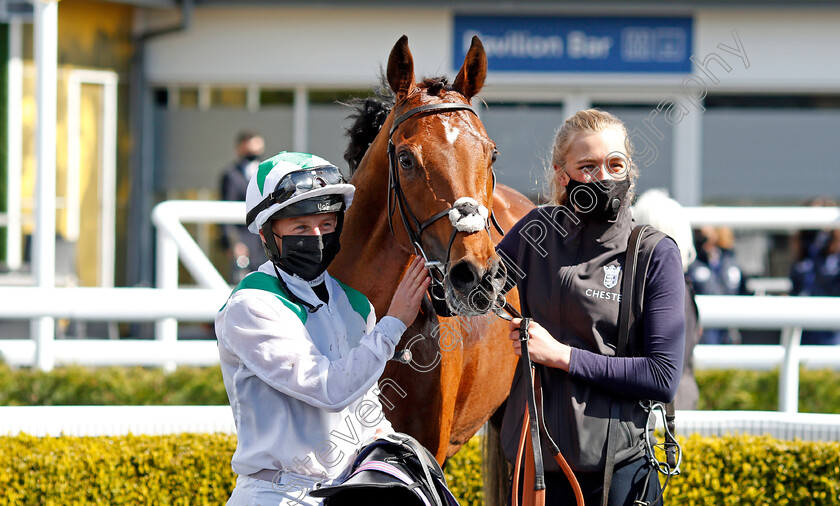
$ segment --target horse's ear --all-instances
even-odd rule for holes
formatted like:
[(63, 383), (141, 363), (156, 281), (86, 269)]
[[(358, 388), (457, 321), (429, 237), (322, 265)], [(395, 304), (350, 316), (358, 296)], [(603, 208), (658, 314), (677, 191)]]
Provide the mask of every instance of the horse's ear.
[(486, 77), (487, 67), (487, 62), (486, 55), (481, 42), (477, 36), (473, 36), (470, 48), (465, 58), (464, 64), (459, 71), (453, 85), (453, 87), (469, 99), (478, 94), (482, 88)]
[(389, 85), (392, 90), (396, 95), (397, 100), (403, 99), (415, 87), (413, 58), (408, 46), (408, 39), (405, 34), (397, 41), (390, 54), (387, 69), (387, 77)]

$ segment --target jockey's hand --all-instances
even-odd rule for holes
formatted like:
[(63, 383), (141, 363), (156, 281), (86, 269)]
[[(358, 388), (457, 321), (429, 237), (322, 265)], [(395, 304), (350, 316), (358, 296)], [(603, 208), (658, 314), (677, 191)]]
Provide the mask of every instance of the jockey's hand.
[[(528, 342), (528, 348), (530, 357), (533, 362), (568, 371), (571, 354), (571, 347), (558, 341), (544, 328), (532, 319), (528, 328), (530, 338)], [(512, 341), (514, 353), (518, 356), (522, 354), (519, 329), (522, 321), (521, 317), (510, 320), (510, 332), (509, 337)]]
[(427, 269), (425, 268), (422, 256), (416, 256), (406, 271), (397, 288), (387, 313), (388, 316), (393, 316), (401, 320), (406, 326), (410, 326), (417, 316), (420, 304), (431, 280)]

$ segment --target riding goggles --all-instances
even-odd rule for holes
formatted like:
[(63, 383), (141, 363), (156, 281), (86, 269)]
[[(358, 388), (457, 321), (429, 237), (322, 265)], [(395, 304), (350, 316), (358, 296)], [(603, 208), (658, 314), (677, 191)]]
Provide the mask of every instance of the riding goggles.
[(276, 203), (281, 204), (296, 196), (304, 194), (315, 189), (338, 184), (346, 184), (346, 181), (336, 166), (330, 165), (290, 172), (283, 176), (278, 182), (273, 191), (266, 196), (261, 203), (253, 208), (246, 216), (246, 221), (249, 225), (254, 221), (259, 213)]

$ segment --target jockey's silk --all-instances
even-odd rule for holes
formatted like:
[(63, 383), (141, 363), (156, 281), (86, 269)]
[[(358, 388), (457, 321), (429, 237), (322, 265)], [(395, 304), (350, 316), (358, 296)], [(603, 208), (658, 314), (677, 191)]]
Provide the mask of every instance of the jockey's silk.
[[(311, 313), (284, 298), (271, 263), (266, 262), (234, 291), (218, 314), (215, 322), (223, 377), (237, 428), (238, 444), (232, 459), (233, 470), (240, 475), (250, 475), (264, 469), (281, 470), (302, 475), (336, 477), (352, 462), (361, 443), (373, 437), (377, 428), (392, 431), (373, 390), (406, 327), (398, 318), (386, 316), (377, 324), (372, 306), (362, 294), (342, 285), (326, 273), (311, 282), (280, 272), (287, 286), (295, 295), (318, 309)], [(323, 304), (310, 287), (323, 281), (327, 288), (330, 303)]]

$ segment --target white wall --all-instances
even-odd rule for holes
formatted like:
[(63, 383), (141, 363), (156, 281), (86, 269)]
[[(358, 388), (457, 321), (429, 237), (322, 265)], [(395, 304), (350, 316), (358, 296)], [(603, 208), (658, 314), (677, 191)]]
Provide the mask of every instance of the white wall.
[[(448, 9), (372, 8), (196, 7), (189, 31), (151, 40), (148, 45), (147, 68), (150, 81), (155, 83), (246, 83), (290, 85), (304, 83), (310, 85), (367, 86), (387, 59), (390, 49), (401, 35), (407, 33), (419, 76), (453, 74), (452, 61), (453, 13)], [(840, 62), (831, 54), (837, 43), (840, 24), (840, 8), (768, 8), (734, 9), (721, 8), (694, 11), (695, 43), (692, 53), (701, 60), (712, 51), (723, 57), (733, 69), (728, 73), (712, 64), (720, 83), (714, 85), (714, 91), (836, 91), (840, 83)], [(648, 89), (680, 83), (674, 76), (642, 76), (550, 75), (491, 76), (487, 82), (504, 86), (513, 82), (521, 86), (569, 85), (589, 82), (599, 88)], [(750, 64), (748, 69), (737, 56), (717, 48), (720, 43), (735, 48), (732, 30), (737, 31)]]
[[(840, 8), (820, 8), (806, 9), (801, 7), (796, 9), (704, 10), (695, 14), (695, 41), (694, 54), (701, 58), (714, 51), (724, 58), (733, 69), (727, 73), (714, 63), (713, 67), (720, 81), (713, 91), (739, 90), (744, 91), (824, 91), (836, 93), (840, 85), (840, 61), (835, 54), (840, 38)], [(751, 65), (746, 69), (739, 58), (718, 48), (721, 43), (734, 48), (733, 29), (737, 32)]]
[[(147, 72), (151, 85), (206, 84), (264, 85), (271, 87), (329, 87), (368, 88), (373, 85), (395, 42), (402, 34), (408, 34), (417, 76), (454, 75), (461, 62), (452, 62), (454, 12), (446, 8), (231, 7), (197, 7), (188, 31), (151, 40), (147, 49)], [(838, 7), (782, 8), (710, 8), (693, 11), (670, 8), (669, 14), (694, 17), (693, 56), (700, 63), (714, 52), (731, 67), (727, 73), (717, 62), (708, 65), (717, 83), (696, 66), (691, 75), (704, 81), (707, 93), (768, 93), (827, 92), (834, 94), (840, 89), (840, 60), (832, 53), (840, 39), (840, 3)], [(716, 123), (715, 131), (707, 130), (715, 118), (688, 104), (690, 116), (661, 139), (652, 138), (659, 155), (657, 167), (649, 168), (642, 186), (668, 186), (684, 204), (700, 204), (705, 198), (730, 200), (741, 194), (760, 199), (799, 199), (822, 188), (799, 185), (797, 192), (780, 192), (778, 186), (761, 190), (743, 173), (748, 164), (732, 162), (748, 152), (767, 149), (761, 138), (751, 144), (734, 142), (730, 122)], [(533, 102), (554, 107), (564, 103), (570, 111), (593, 102), (612, 104), (652, 104), (649, 108), (624, 113), (631, 124), (647, 117), (661, 101), (686, 99), (693, 90), (680, 84), (688, 76), (656, 74), (541, 74), (490, 73), (481, 97), (491, 102)], [(499, 179), (530, 195), (540, 183), (542, 159), (538, 152), (529, 157), (516, 155), (516, 149), (530, 149), (513, 138), (517, 146), (503, 150)], [(784, 145), (812, 145), (801, 140), (812, 135), (807, 129), (792, 130), (781, 114), (765, 127), (780, 130), (765, 138), (783, 138), (786, 142), (775, 141), (774, 149)], [(339, 160), (344, 138), (339, 128), (333, 134), (302, 144), (305, 148), (326, 150)], [(819, 163), (808, 162), (808, 181), (834, 182)], [(835, 160), (831, 141), (819, 143), (809, 160)], [(326, 111), (323, 118), (311, 111), (309, 121), (338, 123), (341, 111)], [(767, 156), (776, 173), (783, 174), (791, 168), (782, 156)], [(488, 131), (493, 130), (493, 108), (487, 111)], [(657, 128), (665, 132), (664, 115), (655, 118)], [(723, 174), (730, 187), (714, 188)], [(491, 131), (501, 142), (510, 132)], [(558, 125), (567, 112), (564, 108), (553, 123)], [(622, 15), (623, 11), (601, 11), (605, 15)], [(753, 128), (745, 125), (743, 133), (748, 137)], [(675, 153), (695, 153), (676, 159)], [(501, 170), (509, 160), (517, 164)], [(557, 15), (569, 14), (558, 6)]]
[(417, 74), (427, 76), (450, 74), (452, 18), (449, 11), (440, 9), (364, 8), (197, 7), (189, 30), (150, 41), (147, 47), (147, 72), (151, 83), (250, 83), (280, 85), (309, 84), (343, 85), (367, 87), (375, 81), (380, 65), (385, 66), (392, 47), (403, 34), (408, 35)]

